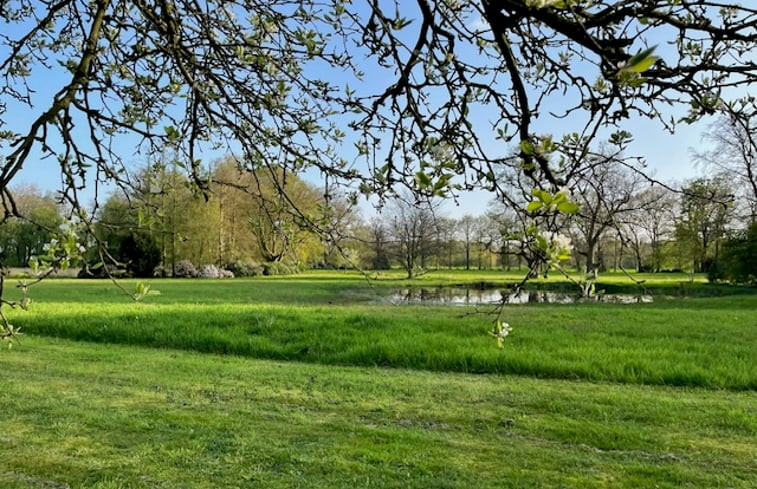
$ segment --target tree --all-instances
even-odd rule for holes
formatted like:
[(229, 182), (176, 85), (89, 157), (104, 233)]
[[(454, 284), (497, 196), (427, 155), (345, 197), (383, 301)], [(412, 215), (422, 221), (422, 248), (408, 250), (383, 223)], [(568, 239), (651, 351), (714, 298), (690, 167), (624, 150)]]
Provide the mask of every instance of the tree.
[(757, 222), (757, 128), (753, 118), (739, 114), (728, 114), (720, 117), (709, 129), (704, 135), (705, 139), (713, 143), (714, 147), (709, 151), (696, 154), (696, 159), (719, 172), (726, 175), (745, 201), (748, 222)]
[(323, 256), (321, 266), (336, 268), (354, 268), (359, 261), (360, 254), (358, 249), (356, 237), (360, 226), (360, 219), (354, 207), (341, 195), (331, 195), (328, 189), (325, 189), (321, 210), (323, 226), (328, 229), (321, 243), (323, 250)]
[[(676, 203), (673, 191), (663, 186), (658, 185), (644, 189), (632, 197), (636, 203), (633, 210), (621, 217), (621, 234), (632, 250), (634, 254), (638, 271), (645, 269), (656, 272), (661, 270), (664, 256), (663, 245), (668, 238), (672, 236)], [(649, 253), (643, 252), (648, 245)]]
[(435, 239), (438, 247), (436, 255), (437, 261), (436, 268), (438, 269), (442, 263), (451, 270), (453, 266), (453, 259), (457, 245), (456, 239), (457, 233), (457, 220), (450, 217), (438, 217), (436, 223), (436, 231), (437, 235)]
[[(361, 106), (366, 115), (355, 127), (364, 130), (369, 138), (379, 132), (391, 133), (385, 159), (376, 167), (382, 182), (408, 181), (431, 193), (452, 175), (464, 174), (494, 190), (506, 193), (495, 176), (500, 165), (510, 165), (538, 185), (557, 189), (575, 176), (575, 168), (560, 165), (563, 157), (582, 165), (583, 155), (602, 128), (617, 127), (634, 114), (657, 119), (669, 129), (677, 122), (665, 108), (667, 103), (691, 109), (682, 119), (689, 122), (721, 108), (741, 112), (754, 111), (753, 103), (743, 107), (724, 100), (728, 83), (744, 86), (756, 76), (747, 51), (753, 36), (752, 23), (757, 13), (753, 8), (730, 5), (726, 8), (707, 2), (679, 2), (636, 0), (604, 0), (589, 2), (565, 2), (561, 0), (522, 0), (463, 2), (417, 0), (417, 15), (409, 14), (405, 3), (392, 14), (372, 1), (368, 26), (354, 16), (371, 56), (396, 74), (394, 83)], [(577, 130), (563, 137), (556, 135), (539, 136), (543, 123), (555, 116), (568, 118)], [(503, 153), (495, 139), (513, 143), (519, 150), (518, 159)], [(662, 41), (674, 47), (659, 49), (660, 61), (652, 54), (655, 45)], [(469, 114), (486, 114), (490, 117), (474, 118)]]
[(387, 225), (381, 219), (374, 217), (368, 224), (369, 239), (372, 249), (372, 259), (370, 263), (371, 270), (386, 270), (391, 268), (388, 248), (390, 239)]
[(493, 229), (498, 235), (498, 241), (500, 241), (500, 246), (501, 264), (502, 268), (508, 271), (512, 268), (510, 258), (512, 254), (517, 254), (517, 249), (514, 250), (511, 242), (520, 229), (518, 215), (512, 208), (495, 201), (491, 203), (487, 212), (487, 216)]
[(16, 197), (16, 205), (21, 217), (10, 217), (0, 223), (0, 264), (7, 266), (28, 267), (31, 257), (45, 254), (44, 246), (56, 235), (64, 221), (60, 207), (53, 197), (49, 195), (43, 195), (37, 187), (21, 187), (14, 190)]
[(277, 262), (286, 259), (295, 260), (306, 259), (310, 253), (314, 257), (323, 253), (315, 250), (311, 253), (306, 252), (307, 245), (317, 246), (308, 224), (319, 221), (318, 206), (323, 200), (316, 190), (294, 174), (287, 175), (276, 172), (252, 172), (254, 183), (248, 189), (253, 191), (249, 193), (250, 203), (256, 207), (256, 211), (247, 217), (260, 255), (267, 262)]
[(476, 218), (469, 214), (467, 214), (459, 219), (459, 233), (463, 243), (465, 259), (465, 269), (470, 271), (471, 255), (471, 247), (475, 240), (476, 222)]
[(725, 241), (723, 245), (722, 260), (724, 277), (732, 282), (741, 283), (749, 283), (753, 284), (757, 283), (757, 222), (752, 222), (747, 229), (739, 232)]
[(438, 205), (430, 201), (414, 200), (412, 196), (408, 195), (396, 199), (390, 204), (387, 224), (392, 240), (396, 247), (396, 252), (401, 266), (406, 272), (409, 279), (421, 274), (425, 271), (427, 259), (430, 255), (436, 233), (436, 221), (438, 209)]
[(578, 252), (586, 258), (585, 272), (595, 274), (601, 268), (599, 247), (605, 234), (612, 229), (619, 229), (623, 216), (641, 207), (640, 203), (634, 200), (634, 196), (640, 183), (638, 176), (627, 169), (616, 154), (600, 157), (582, 177), (574, 195), (579, 207), (574, 220), (574, 226), (579, 243)]
[[(755, 112), (755, 103), (740, 95), (757, 80), (752, 51), (757, 8), (708, 1), (626, 0), (566, 1), (562, 0), (396, 1), (394, 10), (376, 0), (349, 2), (342, 0), (157, 0), (16, 0), (0, 5), (0, 123), (0, 199), (5, 217), (19, 214), (10, 185), (30, 159), (45, 158), (58, 163), (63, 184), (61, 194), (80, 221), (91, 220), (80, 197), (80, 188), (106, 180), (129, 188), (127, 146), (149, 159), (171, 147), (185, 167), (190, 183), (202, 193), (211, 187), (201, 163), (200, 148), (223, 148), (243, 155), (247, 170), (280, 168), (280, 176), (312, 170), (368, 193), (387, 194), (404, 184), (422, 194), (442, 196), (470, 185), (504, 193), (496, 177), (499, 165), (509, 165), (533, 182), (533, 186), (554, 193), (576, 175), (576, 168), (560, 165), (563, 158), (583, 165), (588, 148), (601, 133), (619, 130), (610, 137), (620, 143), (627, 138), (621, 124), (633, 115), (652, 118), (668, 129), (720, 110), (743, 117)], [(566, 135), (541, 135), (554, 116), (568, 118), (576, 130)], [(29, 124), (8, 125), (7, 116), (24, 111)], [(503, 142), (518, 147), (517, 159), (501, 150)], [(344, 141), (353, 144), (357, 154), (343, 154)], [(302, 211), (301, 218), (316, 230), (321, 228)], [(367, 165), (352, 165), (356, 155), (367, 158)], [(667, 107), (689, 110), (682, 118)], [(361, 83), (369, 76), (387, 84)]]
[(269, 262), (292, 261), (314, 261), (322, 259), (326, 250), (323, 243), (318, 242), (307, 225), (307, 218), (312, 222), (322, 222), (328, 213), (329, 223), (333, 229), (331, 245), (336, 246), (343, 230), (339, 225), (346, 225), (350, 209), (332, 198), (328, 206), (317, 189), (294, 174), (283, 174), (283, 170), (262, 168), (255, 171), (244, 171), (244, 161), (232, 155), (215, 162), (211, 174), (210, 195), (207, 201), (197, 198), (195, 203), (205, 218), (195, 220), (196, 225), (186, 236), (186, 244), (201, 243), (199, 256), (203, 259), (194, 263), (214, 263), (222, 268), (232, 263), (251, 260)]
[(692, 262), (694, 272), (708, 272), (710, 256), (718, 260), (718, 242), (725, 234), (726, 230), (733, 215), (733, 194), (725, 177), (715, 177), (709, 179), (701, 178), (690, 181), (682, 190), (679, 215), (676, 224), (676, 237), (682, 246), (687, 247)]
[(106, 273), (107, 268), (120, 269), (128, 275), (139, 277), (153, 277), (156, 268), (161, 262), (161, 250), (153, 232), (145, 222), (140, 223), (138, 214), (131, 204), (128, 198), (114, 194), (106, 202), (99, 215), (95, 228), (95, 236), (103, 245), (103, 253), (97, 257), (94, 261), (101, 263), (101, 267), (90, 271), (97, 274)]
[(500, 230), (496, 222), (492, 220), (487, 213), (477, 217), (475, 221), (475, 229), (476, 241), (478, 249), (478, 270), (489, 268), (492, 266), (492, 258), (498, 251), (501, 241), (501, 235)]
[[(0, 183), (6, 210), (13, 211), (8, 185), (32, 155), (56, 156), (65, 179), (64, 194), (75, 203), (89, 165), (105, 177), (126, 186), (124, 157), (115, 149), (120, 138), (135, 142), (136, 150), (151, 154), (173, 147), (196, 186), (207, 188), (196, 153), (200, 145), (238, 145), (252, 167), (281, 165), (289, 173), (314, 168), (337, 179), (360, 180), (364, 191), (385, 192), (402, 182), (428, 194), (456, 187), (452, 175), (470, 175), (487, 188), (497, 189), (495, 166), (507, 160), (491, 141), (500, 138), (519, 146), (520, 170), (537, 184), (558, 187), (571, 177), (550, 159), (552, 155), (582, 153), (602, 127), (615, 127), (633, 114), (658, 119), (666, 128), (672, 126), (667, 104), (690, 108), (685, 123), (721, 109), (744, 115), (755, 108), (747, 98), (739, 105), (734, 87), (747, 87), (757, 79), (749, 48), (753, 40), (754, 8), (705, 2), (670, 2), (663, 0), (600, 0), (586, 3), (543, 0), (404, 2), (389, 10), (373, 0), (353, 3), (279, 0), (193, 1), (68, 0), (32, 2), (5, 2), (0, 12), (2, 55), (0, 73), (7, 82), (0, 92), (3, 107), (26, 107), (36, 115), (29, 126), (11, 129), (2, 121), (4, 148)], [(371, 157), (372, 171), (360, 174), (336, 148), (349, 126), (359, 153)], [(540, 127), (556, 111), (575, 119), (576, 137), (541, 137)], [(36, 94), (33, 78), (53, 58), (62, 64), (60, 89)], [(386, 87), (355, 89), (368, 71), (395, 77)], [(491, 115), (493, 124), (470, 116), (476, 112)], [(556, 99), (550, 94), (559, 94), (560, 103), (553, 110), (543, 110)], [(88, 138), (78, 138), (75, 127), (87, 127)], [(653, 54), (653, 46), (661, 41), (671, 45)], [(385, 146), (377, 153), (371, 148), (381, 141)]]
[(174, 275), (177, 262), (185, 257), (180, 256), (181, 245), (188, 239), (187, 235), (192, 222), (197, 220), (193, 213), (198, 211), (197, 200), (187, 185), (187, 178), (179, 171), (180, 163), (169, 154), (160, 154), (160, 159), (150, 162), (131, 179), (135, 184), (125, 190), (131, 213), (141, 216), (141, 225), (159, 247), (161, 271), (166, 274)]

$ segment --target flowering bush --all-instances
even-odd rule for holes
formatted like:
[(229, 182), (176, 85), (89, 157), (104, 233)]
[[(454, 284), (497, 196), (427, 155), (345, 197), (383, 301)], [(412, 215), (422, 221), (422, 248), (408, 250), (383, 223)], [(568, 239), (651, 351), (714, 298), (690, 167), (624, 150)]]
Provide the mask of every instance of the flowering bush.
[(221, 274), (219, 268), (212, 264), (201, 265), (197, 275), (200, 278), (220, 278)]
[(202, 278), (214, 279), (225, 278), (234, 278), (234, 273), (228, 270), (220, 268), (212, 264), (208, 264), (201, 266), (197, 274), (197, 277)]
[(186, 260), (182, 260), (177, 263), (174, 268), (174, 277), (183, 278), (192, 278), (197, 276), (197, 271), (194, 265), (190, 261)]
[(153, 272), (153, 277), (158, 278), (163, 278), (171, 276), (171, 274), (170, 269), (166, 268), (163, 264), (159, 264), (161, 265), (156, 266)]

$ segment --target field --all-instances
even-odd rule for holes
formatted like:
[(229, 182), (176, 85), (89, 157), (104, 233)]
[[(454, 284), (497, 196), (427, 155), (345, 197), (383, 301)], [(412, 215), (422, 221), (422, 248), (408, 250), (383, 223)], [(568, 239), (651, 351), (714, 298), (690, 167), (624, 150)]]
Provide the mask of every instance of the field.
[[(0, 437), (0, 488), (418, 487), (756, 487), (757, 481), (757, 296), (754, 290), (707, 286), (700, 277), (673, 275), (641, 277), (657, 300), (651, 304), (610, 304), (606, 303), (507, 305), (501, 315), (514, 329), (501, 351), (488, 334), (492, 324), (491, 307), (447, 307), (388, 304), (387, 292), (409, 284), (398, 274), (383, 274), (370, 282), (352, 272), (314, 272), (303, 275), (219, 281), (157, 280), (150, 284), (162, 294), (136, 304), (105, 280), (51, 280), (34, 288), (31, 312), (12, 311), (12, 319), (26, 334), (12, 350), (1, 352), (3, 428)], [(518, 279), (502, 272), (433, 272), (412, 282), (416, 285), (501, 283)], [(603, 289), (635, 291), (625, 278), (604, 276)], [(561, 285), (553, 278), (536, 282), (545, 289)]]

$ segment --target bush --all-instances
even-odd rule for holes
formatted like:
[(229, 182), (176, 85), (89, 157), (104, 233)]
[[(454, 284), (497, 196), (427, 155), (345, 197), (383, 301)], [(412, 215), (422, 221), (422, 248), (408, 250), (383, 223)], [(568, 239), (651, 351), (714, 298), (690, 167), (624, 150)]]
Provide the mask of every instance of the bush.
[(272, 275), (290, 275), (299, 273), (305, 269), (304, 264), (295, 262), (296, 263), (278, 262), (270, 262), (263, 264), (263, 275), (271, 276)]
[(122, 278), (126, 276), (126, 270), (112, 265), (102, 266), (97, 268), (93, 268), (86, 264), (81, 267), (77, 274), (77, 278), (107, 278), (111, 277)]
[(177, 263), (174, 268), (174, 277), (183, 278), (193, 278), (197, 276), (197, 271), (194, 265), (190, 261), (186, 260), (182, 260)]
[(220, 271), (215, 265), (211, 264), (207, 264), (201, 266), (197, 274), (197, 277), (202, 278), (209, 278), (213, 279), (216, 278), (220, 278)]
[(371, 269), (376, 270), (389, 270), (391, 267), (388, 254), (384, 253), (380, 253), (374, 257), (371, 263)]
[(232, 263), (227, 266), (227, 269), (237, 277), (254, 277), (263, 275), (265, 269), (261, 265), (252, 261), (246, 260)]
[(220, 277), (218, 278), (235, 278), (235, 274), (231, 271), (226, 269), (221, 269), (220, 272)]
[(136, 233), (128, 236), (121, 241), (120, 246), (120, 258), (126, 263), (127, 275), (135, 277), (152, 277), (155, 269), (159, 264), (161, 260), (161, 254), (159, 246), (152, 236), (146, 233)]
[(725, 272), (719, 261), (715, 259), (708, 259), (705, 263), (708, 281), (713, 283), (722, 280), (726, 277)]
[(757, 277), (757, 223), (752, 223), (749, 228), (738, 235), (726, 241), (723, 245), (721, 258), (724, 278), (735, 283), (755, 283), (755, 277)]
[(158, 278), (163, 278), (170, 277), (171, 273), (169, 269), (167, 268), (162, 264), (161, 264), (156, 267), (155, 268), (153, 272), (153, 277)]
[(655, 272), (654, 268), (652, 264), (642, 264), (639, 270), (640, 273), (653, 273)]

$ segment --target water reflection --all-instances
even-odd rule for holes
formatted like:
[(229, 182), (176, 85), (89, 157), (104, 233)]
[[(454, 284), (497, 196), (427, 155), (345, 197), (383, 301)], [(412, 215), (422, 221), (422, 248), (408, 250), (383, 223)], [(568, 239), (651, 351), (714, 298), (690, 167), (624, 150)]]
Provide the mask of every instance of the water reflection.
[(586, 302), (598, 302), (630, 304), (635, 303), (652, 303), (654, 298), (650, 295), (620, 294), (599, 294), (589, 298), (582, 298), (573, 293), (526, 290), (513, 292), (509, 289), (481, 289), (458, 287), (446, 287), (424, 288), (412, 287), (396, 290), (388, 298), (391, 302), (399, 304), (417, 304), (440, 305), (476, 305), (499, 304), (503, 302), (509, 304), (524, 304), (541, 303), (568, 304)]

